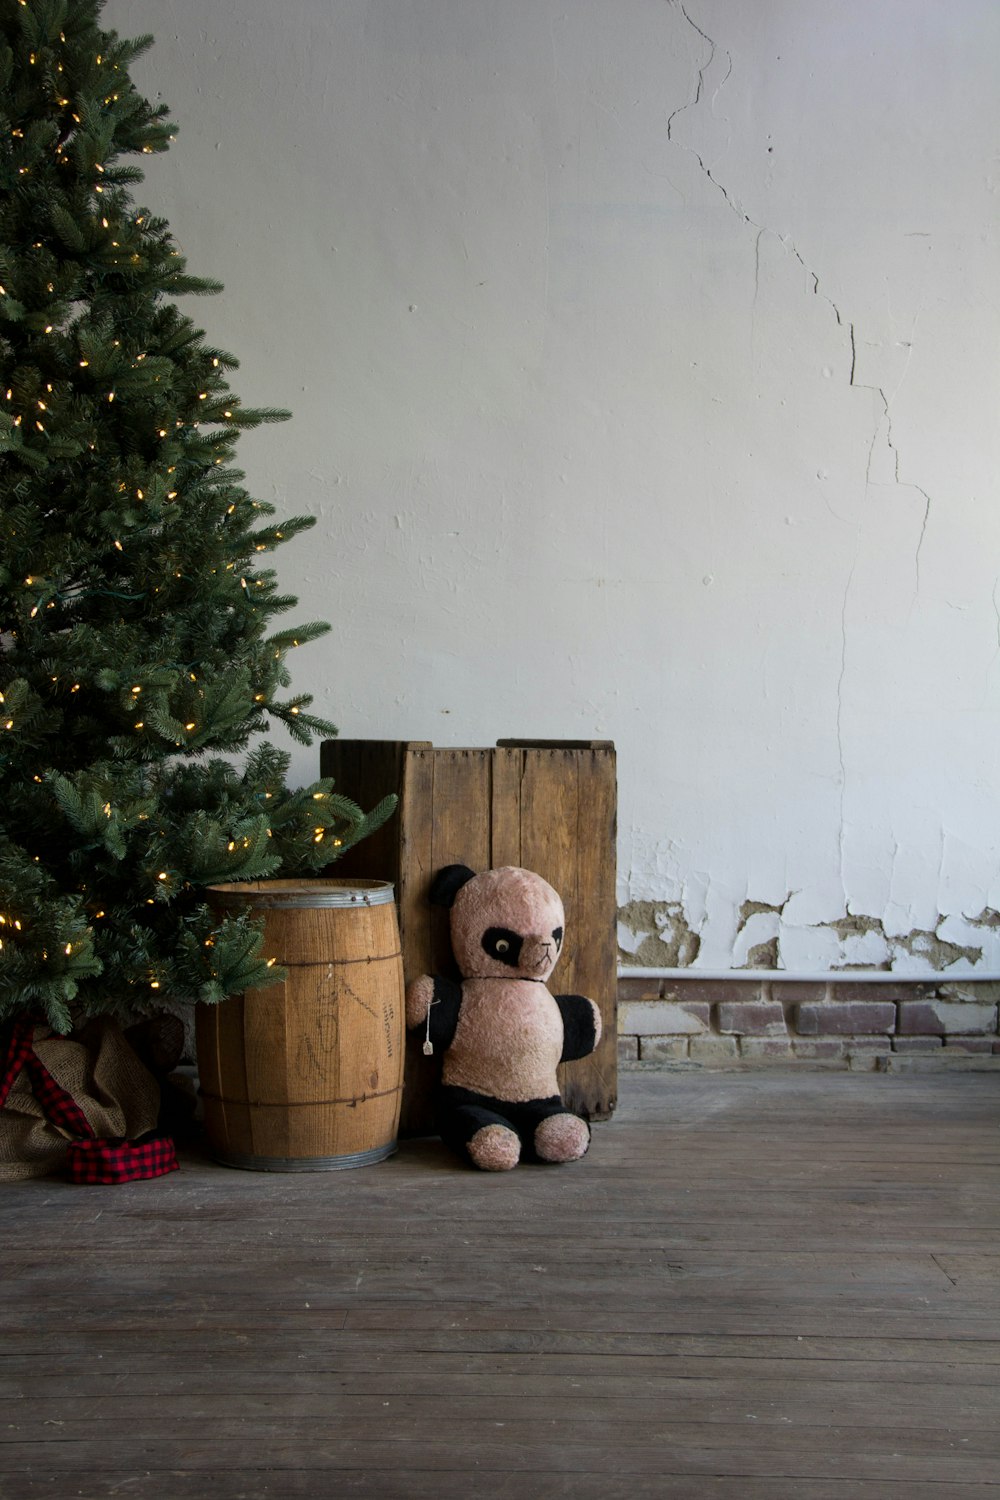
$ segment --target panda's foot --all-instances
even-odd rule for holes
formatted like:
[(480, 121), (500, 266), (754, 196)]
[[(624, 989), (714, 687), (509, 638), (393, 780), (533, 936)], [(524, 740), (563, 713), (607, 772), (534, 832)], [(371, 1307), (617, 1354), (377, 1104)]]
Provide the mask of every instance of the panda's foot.
[(517, 1166), (520, 1158), (521, 1142), (516, 1132), (501, 1124), (489, 1124), (479, 1129), (467, 1144), (468, 1154), (475, 1166), (485, 1171), (507, 1171)]
[(569, 1113), (560, 1113), (548, 1117), (540, 1123), (535, 1132), (534, 1143), (537, 1154), (542, 1161), (560, 1163), (579, 1159), (587, 1152), (590, 1142), (590, 1131), (585, 1121)]

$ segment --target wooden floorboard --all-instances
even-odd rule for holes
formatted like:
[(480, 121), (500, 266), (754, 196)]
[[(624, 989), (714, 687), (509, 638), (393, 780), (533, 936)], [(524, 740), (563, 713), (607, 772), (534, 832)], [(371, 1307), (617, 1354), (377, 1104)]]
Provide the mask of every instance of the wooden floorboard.
[(350, 1173), (273, 1175), (226, 1170), (189, 1151), (178, 1174), (150, 1183), (83, 1189), (52, 1179), (5, 1187), (0, 1198), (0, 1499), (126, 1496), (207, 1500), (357, 1496), (405, 1500), (959, 1500), (1000, 1499), (1000, 1084), (993, 1074), (855, 1075), (762, 1073), (625, 1075), (616, 1119), (596, 1127), (588, 1159), (565, 1168), (522, 1167), (510, 1175), (477, 1174), (456, 1164), (435, 1140), (405, 1142), (393, 1160)]

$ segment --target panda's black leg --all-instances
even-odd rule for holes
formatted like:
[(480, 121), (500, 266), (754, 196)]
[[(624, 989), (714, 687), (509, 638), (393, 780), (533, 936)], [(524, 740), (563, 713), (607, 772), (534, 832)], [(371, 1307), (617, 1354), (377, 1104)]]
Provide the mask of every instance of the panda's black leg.
[(439, 1128), (442, 1139), (455, 1152), (482, 1170), (493, 1171), (509, 1170), (516, 1166), (520, 1158), (521, 1144), (518, 1134), (501, 1115), (482, 1106), (468, 1104), (441, 1110), (439, 1118)]

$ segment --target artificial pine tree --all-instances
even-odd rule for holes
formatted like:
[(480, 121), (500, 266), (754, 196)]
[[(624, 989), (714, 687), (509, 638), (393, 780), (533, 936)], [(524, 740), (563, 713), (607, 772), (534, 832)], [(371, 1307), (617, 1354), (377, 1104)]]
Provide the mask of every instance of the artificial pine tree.
[(243, 408), (225, 378), (237, 361), (210, 345), (172, 299), (221, 289), (189, 274), (164, 221), (134, 203), (129, 191), (143, 173), (120, 158), (163, 151), (174, 137), (165, 106), (153, 106), (138, 93), (127, 70), (153, 39), (124, 40), (98, 26), (103, 0), (0, 0), (0, 923), (0, 1020), (24, 1012), (41, 1015), (60, 1032), (92, 1013), (132, 1016), (163, 996), (212, 999), (268, 981), (258, 925), (244, 919), (213, 919), (203, 889), (210, 883), (318, 870), (386, 819), (391, 800), (366, 815), (325, 781), (293, 791), (285, 785), (290, 757), (265, 742), (246, 752), (240, 770), (229, 760), (276, 719), (301, 743), (334, 728), (308, 712), (311, 696), (290, 694), (286, 654), (330, 628), (323, 622), (267, 633), (271, 617), (295, 604), (260, 562), (275, 546), (312, 524), (312, 517), (274, 523), (272, 506), (250, 498), (232, 461), (239, 432), (288, 413)]

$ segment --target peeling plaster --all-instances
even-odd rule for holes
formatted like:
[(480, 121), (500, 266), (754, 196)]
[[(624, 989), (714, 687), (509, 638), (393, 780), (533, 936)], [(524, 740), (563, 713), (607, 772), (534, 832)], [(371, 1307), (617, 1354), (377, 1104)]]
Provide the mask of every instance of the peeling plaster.
[(738, 931), (743, 931), (752, 916), (768, 913), (782, 914), (792, 893), (789, 893), (784, 902), (779, 905), (749, 900), (744, 901), (739, 909), (739, 926)]
[[(776, 971), (796, 967), (783, 962), (782, 939), (802, 930), (823, 931), (835, 937), (838, 951), (829, 971), (871, 970), (913, 972), (905, 959), (917, 960), (935, 973), (945, 973), (957, 965), (982, 966), (985, 954), (983, 945), (950, 939), (941, 931), (948, 922), (1000, 937), (1000, 912), (988, 907), (977, 916), (958, 918), (940, 914), (934, 928), (917, 928), (904, 933), (888, 933), (883, 920), (872, 915), (849, 913), (827, 922), (785, 925), (782, 918), (790, 896), (780, 905), (748, 899), (740, 904), (732, 960), (733, 971), (768, 969)], [(634, 900), (619, 908), (619, 960), (626, 965), (656, 968), (692, 968), (696, 974), (702, 936), (690, 925), (682, 902)]]
[(747, 954), (746, 969), (779, 969), (779, 938), (775, 936), (767, 941), (750, 947)]
[(632, 901), (619, 909), (619, 948), (622, 961), (642, 967), (687, 967), (695, 963), (700, 947), (700, 937), (688, 924), (681, 902)]

